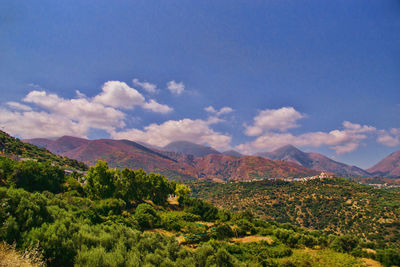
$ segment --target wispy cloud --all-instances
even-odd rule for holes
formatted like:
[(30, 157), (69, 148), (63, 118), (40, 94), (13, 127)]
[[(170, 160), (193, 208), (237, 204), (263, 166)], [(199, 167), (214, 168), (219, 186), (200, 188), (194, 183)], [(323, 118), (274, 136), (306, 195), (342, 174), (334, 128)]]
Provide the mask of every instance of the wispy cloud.
[(209, 106), (204, 109), (204, 110), (209, 113), (214, 114), (217, 116), (221, 116), (221, 115), (230, 113), (234, 111), (231, 107), (223, 107), (219, 110), (215, 109), (213, 106)]
[(28, 106), (17, 102), (11, 101), (6, 103), (11, 109), (23, 111), (31, 111), (32, 109), (32, 108)]
[(386, 146), (393, 147), (398, 146), (400, 143), (400, 129), (398, 128), (393, 128), (388, 131), (384, 130), (379, 130), (378, 133), (377, 141), (382, 144)]
[(132, 80), (134, 86), (138, 86), (145, 90), (146, 92), (151, 93), (155, 93), (158, 91), (156, 90), (157, 86), (156, 85), (148, 82), (140, 82), (139, 79), (136, 78)]

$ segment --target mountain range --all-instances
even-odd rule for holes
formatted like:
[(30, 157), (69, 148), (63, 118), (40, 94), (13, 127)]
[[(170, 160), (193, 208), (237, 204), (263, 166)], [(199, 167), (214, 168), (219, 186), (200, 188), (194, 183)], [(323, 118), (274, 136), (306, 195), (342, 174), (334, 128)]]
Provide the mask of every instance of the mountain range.
[(249, 180), (270, 177), (278, 178), (291, 176), (295, 177), (313, 175), (321, 171), (335, 173), (340, 176), (351, 177), (362, 177), (377, 176), (400, 177), (400, 151), (393, 153), (373, 167), (367, 170), (335, 161), (319, 153), (304, 152), (291, 145), (287, 145), (270, 152), (257, 153), (253, 156), (247, 156), (233, 150), (226, 151), (222, 153), (210, 147), (185, 141), (172, 142), (164, 147), (155, 147), (147, 144), (124, 140), (101, 139), (97, 140), (91, 140), (68, 136), (64, 136), (54, 140), (40, 138), (25, 140), (24, 141), (47, 149), (54, 153), (84, 162), (89, 165), (93, 165), (99, 160), (105, 160), (113, 167), (122, 168), (126, 167), (135, 169), (141, 168), (148, 172), (158, 172), (172, 179), (190, 179), (205, 178), (217, 180)]
[[(202, 178), (216, 181), (239, 180), (250, 180), (264, 178), (304, 177), (317, 174), (316, 170), (312, 170), (291, 162), (270, 160), (262, 157), (254, 156), (237, 156), (225, 155), (212, 148), (191, 143), (185, 141), (175, 142), (168, 145), (160, 150), (149, 148), (133, 141), (104, 139), (90, 140), (68, 136), (64, 136), (55, 140), (39, 139), (32, 139), (23, 141), (43, 147), (57, 154), (78, 160), (84, 162), (89, 165), (93, 165), (99, 160), (106, 160), (111, 167), (137, 169), (141, 168), (148, 172), (157, 172), (162, 174), (171, 179), (195, 179)], [(173, 151), (167, 151), (169, 149)]]

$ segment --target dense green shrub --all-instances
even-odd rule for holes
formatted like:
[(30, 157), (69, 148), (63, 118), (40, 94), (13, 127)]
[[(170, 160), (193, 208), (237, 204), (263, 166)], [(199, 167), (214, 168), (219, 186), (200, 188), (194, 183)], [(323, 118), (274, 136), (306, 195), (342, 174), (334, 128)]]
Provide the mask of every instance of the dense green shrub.
[(345, 236), (341, 236), (335, 237), (335, 238), (331, 244), (331, 248), (339, 252), (350, 252), (354, 249), (356, 248), (359, 243), (359, 239), (357, 237), (349, 235), (343, 235)]
[(216, 237), (221, 240), (226, 238), (230, 238), (234, 236), (234, 233), (230, 226), (226, 224), (218, 224), (216, 228)]
[(144, 229), (152, 228), (159, 224), (160, 220), (160, 218), (157, 213), (153, 206), (150, 205), (146, 203), (145, 203), (138, 205), (137, 209), (136, 207), (135, 215), (134, 215), (140, 226)]
[(201, 216), (202, 219), (206, 221), (211, 221), (216, 219), (218, 214), (218, 209), (214, 206), (213, 205), (199, 199), (195, 199), (187, 197), (180, 197), (179, 200), (180, 205), (185, 207), (185, 209), (187, 212), (195, 214)]
[(32, 192), (35, 191), (43, 191), (45, 190), (56, 193), (61, 192), (62, 188), (62, 185), (65, 181), (65, 177), (64, 170), (61, 169), (48, 163), (43, 163), (32, 161), (23, 161), (15, 164), (12, 173), (7, 176), (7, 185), (22, 188)]
[(376, 258), (385, 266), (400, 266), (400, 253), (399, 249), (389, 248), (382, 250), (378, 250), (377, 253)]

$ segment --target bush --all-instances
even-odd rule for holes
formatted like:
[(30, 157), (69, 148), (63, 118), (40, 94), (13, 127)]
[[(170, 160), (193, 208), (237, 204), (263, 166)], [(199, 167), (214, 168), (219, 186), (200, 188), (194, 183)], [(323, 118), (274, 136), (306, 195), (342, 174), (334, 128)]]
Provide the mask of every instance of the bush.
[(219, 224), (216, 228), (216, 237), (221, 240), (226, 238), (230, 238), (234, 236), (234, 233), (229, 225), (225, 224)]
[(160, 218), (156, 212), (156, 211), (153, 206), (150, 205), (146, 203), (144, 203), (137, 206), (135, 213), (135, 217), (142, 229), (147, 229), (152, 228), (159, 224), (160, 220)]
[(392, 248), (388, 248), (386, 249), (377, 251), (376, 259), (381, 262), (384, 266), (400, 266), (400, 251), (397, 249)]
[(179, 200), (180, 205), (185, 207), (185, 209), (187, 212), (195, 214), (201, 216), (202, 219), (206, 221), (212, 221), (216, 219), (217, 219), (218, 209), (214, 206), (213, 205), (199, 199), (194, 199), (187, 197), (180, 197)]
[(12, 174), (9, 174), (7, 178), (7, 184), (10, 186), (14, 186), (19, 188), (23, 188), (28, 191), (34, 192), (35, 191), (42, 191), (46, 190), (52, 192), (57, 193), (62, 191), (62, 185), (65, 181), (65, 177), (64, 170), (58, 167), (50, 165), (49, 163), (43, 163), (32, 161), (23, 161), (15, 164)]
[(339, 252), (350, 252), (355, 248), (356, 248), (359, 243), (359, 239), (357, 237), (349, 235), (342, 235), (344, 236), (339, 236), (334, 239), (330, 247), (334, 250), (338, 251)]

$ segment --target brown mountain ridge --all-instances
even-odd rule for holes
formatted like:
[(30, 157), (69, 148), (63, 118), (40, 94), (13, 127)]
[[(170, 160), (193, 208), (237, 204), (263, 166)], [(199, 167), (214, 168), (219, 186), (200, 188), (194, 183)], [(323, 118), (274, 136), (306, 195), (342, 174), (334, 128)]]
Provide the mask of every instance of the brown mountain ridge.
[[(186, 152), (195, 150), (200, 156), (196, 156), (192, 154), (184, 154), (179, 148), (174, 151), (156, 151), (135, 142), (126, 140), (116, 140), (106, 139), (90, 140), (68, 136), (64, 136), (54, 140), (50, 140), (46, 142), (42, 139), (30, 139), (24, 141), (33, 144), (38, 144), (57, 154), (69, 157), (84, 162), (89, 165), (93, 165), (99, 160), (104, 160), (108, 162), (111, 167), (137, 169), (141, 168), (148, 172), (155, 172), (160, 173), (171, 179), (206, 179), (223, 181), (234, 180), (240, 180), (244, 181), (256, 179), (269, 178), (303, 177), (317, 174), (317, 171), (306, 168), (295, 163), (283, 161), (276, 161), (256, 156), (244, 156), (240, 157), (227, 155), (224, 155), (213, 149), (208, 147), (195, 144), (191, 144), (188, 142), (173, 144), (176, 147), (185, 149)], [(211, 153), (214, 151), (218, 153)]]

